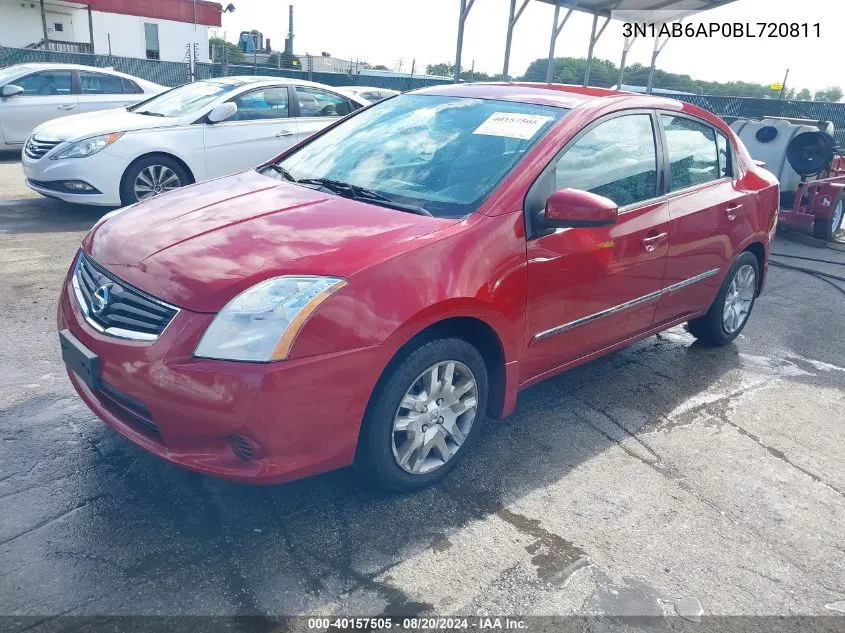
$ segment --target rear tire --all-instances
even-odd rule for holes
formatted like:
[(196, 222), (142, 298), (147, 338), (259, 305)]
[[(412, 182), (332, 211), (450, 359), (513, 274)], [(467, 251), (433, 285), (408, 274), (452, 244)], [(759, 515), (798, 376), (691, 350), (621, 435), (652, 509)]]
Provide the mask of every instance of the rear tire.
[(831, 217), (826, 220), (820, 218), (816, 218), (814, 224), (814, 237), (827, 241), (834, 241), (842, 226), (845, 207), (845, 195), (841, 194), (834, 203)]
[(121, 200), (124, 205), (134, 204), (142, 199), (150, 198), (187, 185), (192, 183), (191, 175), (187, 171), (177, 160), (165, 155), (153, 154), (137, 159), (127, 168), (121, 180), (120, 191)]
[(355, 464), (371, 482), (389, 490), (406, 492), (432, 485), (444, 479), (457, 464), (478, 436), (486, 409), (488, 393), (488, 378), (485, 363), (477, 349), (462, 339), (444, 338), (424, 343), (405, 357), (381, 379), (362, 424)]
[(709, 311), (703, 316), (688, 322), (687, 330), (703, 343), (712, 346), (724, 346), (733, 341), (742, 331), (747, 323), (755, 302), (760, 276), (759, 265), (755, 255), (745, 250), (735, 261), (728, 273)]

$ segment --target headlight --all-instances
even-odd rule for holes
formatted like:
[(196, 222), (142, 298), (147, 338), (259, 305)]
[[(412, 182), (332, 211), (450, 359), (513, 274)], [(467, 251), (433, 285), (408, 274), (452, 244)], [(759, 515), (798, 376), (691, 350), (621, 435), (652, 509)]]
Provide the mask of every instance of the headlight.
[(347, 284), (346, 280), (334, 277), (310, 276), (280, 276), (258, 283), (231, 300), (214, 319), (197, 346), (193, 356), (225, 360), (252, 361), (266, 362), (285, 359), (298, 333), (308, 319), (324, 301)]
[(117, 132), (98, 136), (82, 140), (74, 143), (50, 158), (55, 160), (58, 159), (86, 157), (98, 152), (112, 144), (122, 136), (124, 132)]

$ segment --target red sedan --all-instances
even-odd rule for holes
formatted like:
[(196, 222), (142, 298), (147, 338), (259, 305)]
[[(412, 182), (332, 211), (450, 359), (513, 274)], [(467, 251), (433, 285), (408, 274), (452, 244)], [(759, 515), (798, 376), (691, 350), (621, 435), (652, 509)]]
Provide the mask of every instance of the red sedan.
[(576, 87), (522, 84), (472, 84), (430, 88), (398, 96), (357, 112), (259, 168), (153, 198), (104, 217), (86, 237), (61, 294), (58, 318), (62, 351), (72, 383), (89, 407), (110, 426), (149, 452), (188, 469), (248, 482), (276, 483), (354, 464), (385, 487), (407, 491), (442, 480), (479, 435), (485, 418), (511, 414), (520, 389), (682, 322), (703, 342), (724, 346), (741, 333), (763, 284), (777, 216), (778, 182), (756, 165), (728, 126), (705, 110), (673, 100)]

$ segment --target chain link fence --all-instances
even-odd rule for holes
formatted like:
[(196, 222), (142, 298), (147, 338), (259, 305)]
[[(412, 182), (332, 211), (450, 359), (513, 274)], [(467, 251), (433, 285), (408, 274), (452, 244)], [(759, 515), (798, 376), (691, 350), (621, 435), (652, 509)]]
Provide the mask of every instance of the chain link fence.
[(92, 54), (0, 47), (0, 67), (18, 64), (39, 62), (79, 64), (96, 67), (110, 67), (117, 71), (122, 72), (166, 86), (177, 86), (190, 81), (190, 67), (188, 63), (161, 61)]
[(799, 118), (814, 121), (830, 121), (834, 124), (837, 143), (841, 149), (845, 149), (845, 103), (838, 103), (807, 101), (699, 95), (679, 95), (673, 94), (670, 98), (681, 100), (709, 110), (729, 122), (742, 118), (758, 119), (769, 117)]
[[(70, 63), (98, 67), (107, 67), (166, 86), (177, 86), (191, 81), (191, 68), (189, 62), (174, 62), (102, 55), (4, 47), (0, 46), (0, 68), (11, 65), (35, 62)], [(338, 87), (358, 85), (363, 85), (402, 91), (451, 82), (447, 79), (418, 76), (396, 77), (371, 76), (346, 73), (309, 72), (277, 68), (262, 64), (228, 64), (199, 62), (195, 64), (196, 80), (236, 75), (256, 75), (282, 77), (312, 81)]]

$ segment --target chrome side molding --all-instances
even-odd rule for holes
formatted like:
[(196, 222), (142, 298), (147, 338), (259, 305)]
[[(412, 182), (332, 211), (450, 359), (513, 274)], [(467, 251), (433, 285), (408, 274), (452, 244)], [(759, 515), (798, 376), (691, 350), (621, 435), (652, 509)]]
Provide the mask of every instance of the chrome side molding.
[(659, 298), (664, 295), (677, 291), (718, 274), (722, 270), (717, 268), (705, 272), (659, 290), (618, 305), (538, 333), (533, 336), (532, 341), (540, 340), (552, 336), (628, 309)]

